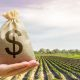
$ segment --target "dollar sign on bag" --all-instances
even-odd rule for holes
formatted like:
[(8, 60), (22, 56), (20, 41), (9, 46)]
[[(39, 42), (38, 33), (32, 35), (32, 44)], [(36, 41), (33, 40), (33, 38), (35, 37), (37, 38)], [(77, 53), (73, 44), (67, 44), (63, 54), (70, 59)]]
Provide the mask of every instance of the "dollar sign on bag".
[[(13, 34), (13, 30), (11, 30), (7, 32), (5, 36), (6, 40), (11, 43), (12, 43), (13, 47), (13, 52), (10, 51), (9, 48), (5, 48), (6, 52), (11, 55), (13, 55), (13, 58), (17, 57), (15, 56), (21, 53), (23, 48), (22, 44), (20, 42), (16, 41), (15, 42), (15, 37), (13, 35), (13, 40), (9, 39), (9, 36), (12, 32)], [(21, 36), (21, 34), (18, 30), (14, 30), (14, 31), (18, 36)], [(19, 50), (17, 51), (15, 51), (15, 46), (18, 45), (19, 46)]]

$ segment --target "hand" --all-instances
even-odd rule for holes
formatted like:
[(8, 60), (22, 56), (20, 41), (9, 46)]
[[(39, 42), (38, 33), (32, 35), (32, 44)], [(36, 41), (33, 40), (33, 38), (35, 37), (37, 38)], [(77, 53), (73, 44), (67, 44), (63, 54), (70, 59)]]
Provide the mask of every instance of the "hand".
[(9, 64), (0, 64), (0, 76), (5, 77), (12, 76), (23, 73), (24, 72), (25, 72), (30, 69), (34, 67), (39, 65), (39, 64), (36, 60), (32, 60), (28, 62), (26, 61), (19, 63), (11, 64), (7, 65)]

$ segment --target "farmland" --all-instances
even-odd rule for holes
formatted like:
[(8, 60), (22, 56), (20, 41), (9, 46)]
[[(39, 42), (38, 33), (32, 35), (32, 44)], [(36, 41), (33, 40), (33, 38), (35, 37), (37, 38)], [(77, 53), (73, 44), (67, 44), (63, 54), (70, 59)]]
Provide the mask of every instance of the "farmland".
[[(9, 78), (5, 78), (1, 80), (80, 80), (80, 56), (79, 54), (70, 54), (70, 53), (66, 55), (65, 53), (65, 55), (60, 53), (59, 55), (59, 53), (55, 54), (49, 53), (49, 52), (46, 54), (45, 54), (38, 52), (39, 53), (35, 53), (37, 61), (39, 61), (40, 65), (39, 66), (32, 69), (28, 71), (23, 74), (22, 73), (19, 77), (19, 75)], [(74, 55), (74, 57), (72, 56)]]

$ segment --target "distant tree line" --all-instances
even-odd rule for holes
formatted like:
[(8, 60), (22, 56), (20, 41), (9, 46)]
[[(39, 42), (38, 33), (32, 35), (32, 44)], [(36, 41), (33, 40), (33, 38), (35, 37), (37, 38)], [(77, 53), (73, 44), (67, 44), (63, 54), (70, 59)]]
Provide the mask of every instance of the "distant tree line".
[(41, 49), (37, 51), (33, 51), (38, 54), (38, 53), (45, 54), (50, 53), (51, 54), (60, 53), (64, 53), (68, 54), (69, 53), (73, 54), (77, 53), (75, 54), (80, 54), (80, 50), (76, 49), (72, 49), (68, 50), (64, 49), (63, 50), (57, 49), (53, 49), (53, 50), (41, 48)]

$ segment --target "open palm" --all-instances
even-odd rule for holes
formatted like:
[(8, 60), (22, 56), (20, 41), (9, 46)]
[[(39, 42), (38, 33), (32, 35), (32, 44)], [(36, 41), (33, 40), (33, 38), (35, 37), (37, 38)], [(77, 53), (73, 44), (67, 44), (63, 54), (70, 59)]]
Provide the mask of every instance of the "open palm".
[(26, 61), (20, 63), (10, 64), (0, 64), (0, 76), (6, 77), (10, 76), (14, 76), (15, 75), (20, 74), (34, 67), (39, 65), (39, 64), (36, 60), (32, 60), (28, 62)]

